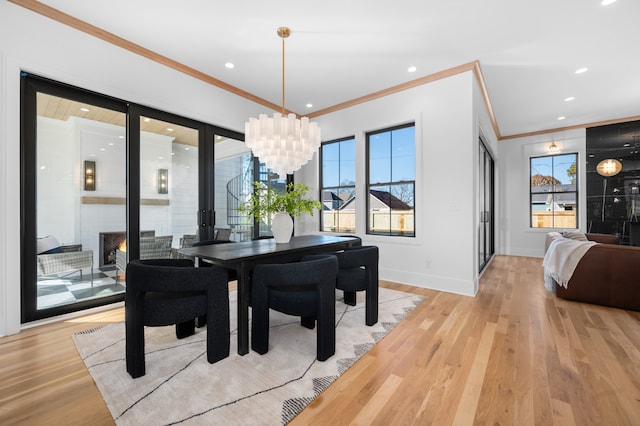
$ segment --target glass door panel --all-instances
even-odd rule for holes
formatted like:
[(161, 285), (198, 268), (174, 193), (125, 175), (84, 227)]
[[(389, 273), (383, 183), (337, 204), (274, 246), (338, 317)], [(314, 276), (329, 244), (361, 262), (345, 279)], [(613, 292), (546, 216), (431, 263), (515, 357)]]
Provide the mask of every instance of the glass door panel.
[[(257, 180), (263, 185), (269, 188), (273, 188), (283, 194), (286, 190), (286, 186), (288, 182), (287, 178), (282, 178), (271, 169), (266, 167), (265, 163), (261, 163), (256, 160), (256, 167), (253, 174), (258, 176)], [(257, 231), (254, 232), (254, 238), (272, 238), (273, 236), (271, 229), (271, 217), (268, 220), (257, 223)]]
[[(198, 238), (197, 214), (199, 207), (199, 153), (198, 148), (199, 130), (147, 116), (141, 116), (139, 141), (140, 153), (139, 174), (140, 178), (139, 223), (140, 234), (139, 245), (139, 259), (164, 258), (176, 258), (178, 248), (191, 246)], [(124, 274), (127, 262), (131, 256), (127, 256), (126, 247), (119, 250), (117, 254), (117, 264), (119, 279), (126, 280)]]
[(36, 262), (37, 310), (51, 309), (124, 293), (124, 287), (115, 281), (115, 252), (126, 228), (125, 196), (126, 186), (126, 114), (89, 103), (38, 92), (36, 96), (37, 111), (36, 156)]
[(223, 136), (217, 135), (214, 137), (215, 175), (214, 193), (215, 217), (215, 237), (219, 239), (229, 239), (233, 241), (240, 241), (251, 240), (253, 233), (253, 220), (245, 214), (238, 212), (238, 206), (248, 199), (253, 190), (253, 158), (250, 150), (243, 141)]

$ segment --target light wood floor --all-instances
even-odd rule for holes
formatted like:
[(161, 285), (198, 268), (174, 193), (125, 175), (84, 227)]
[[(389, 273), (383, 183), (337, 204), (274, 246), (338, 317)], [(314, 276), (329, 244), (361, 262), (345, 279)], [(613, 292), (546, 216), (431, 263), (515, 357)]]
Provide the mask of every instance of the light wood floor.
[[(482, 277), (478, 296), (473, 298), (384, 282), (383, 286), (424, 295), (427, 299), (375, 347), (333, 384), (293, 421), (293, 425), (316, 424), (411, 424), (590, 425), (640, 425), (640, 313), (560, 300), (543, 289), (541, 259), (497, 255)], [(70, 337), (73, 333), (105, 323), (123, 320), (123, 309), (116, 310), (34, 328), (0, 339), (0, 424), (67, 424), (96, 425), (113, 423), (98, 391), (78, 355)]]

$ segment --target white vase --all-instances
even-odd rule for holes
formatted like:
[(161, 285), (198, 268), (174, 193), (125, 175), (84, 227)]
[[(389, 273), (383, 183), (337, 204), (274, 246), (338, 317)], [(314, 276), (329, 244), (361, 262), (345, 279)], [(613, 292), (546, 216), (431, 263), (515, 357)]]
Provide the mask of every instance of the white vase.
[(293, 229), (293, 221), (291, 217), (288, 213), (284, 212), (278, 212), (274, 214), (272, 219), (271, 226), (272, 233), (276, 243), (288, 243), (291, 237)]

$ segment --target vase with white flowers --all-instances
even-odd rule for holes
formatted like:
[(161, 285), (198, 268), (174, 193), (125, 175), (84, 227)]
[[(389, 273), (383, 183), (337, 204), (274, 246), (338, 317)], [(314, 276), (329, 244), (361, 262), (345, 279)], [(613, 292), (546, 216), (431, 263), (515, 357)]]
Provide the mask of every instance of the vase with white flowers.
[(305, 196), (311, 188), (301, 183), (295, 183), (291, 182), (286, 185), (284, 192), (280, 192), (276, 188), (269, 186), (262, 182), (257, 181), (253, 183), (254, 187), (253, 194), (239, 206), (238, 211), (253, 216), (256, 220), (267, 223), (271, 220), (272, 233), (277, 243), (288, 243), (293, 232), (293, 219), (305, 214), (312, 215), (323, 206), (319, 201)]

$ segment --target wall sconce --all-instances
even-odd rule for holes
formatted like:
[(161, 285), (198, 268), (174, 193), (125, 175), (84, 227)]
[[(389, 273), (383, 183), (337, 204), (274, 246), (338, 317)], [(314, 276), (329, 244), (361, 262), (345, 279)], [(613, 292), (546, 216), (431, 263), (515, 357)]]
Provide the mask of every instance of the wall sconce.
[(158, 169), (158, 193), (161, 194), (167, 194), (168, 192), (168, 170), (166, 169)]
[(84, 190), (89, 191), (95, 191), (96, 186), (95, 182), (96, 170), (96, 165), (95, 161), (84, 161)]
[(598, 163), (596, 167), (597, 172), (601, 175), (606, 177), (610, 177), (615, 175), (619, 173), (622, 169), (622, 164), (620, 161), (613, 159), (605, 159)]

